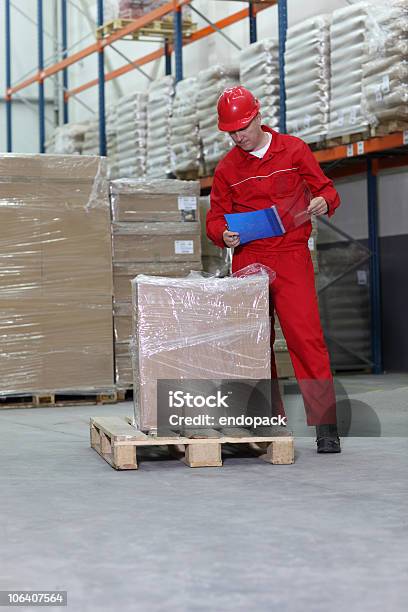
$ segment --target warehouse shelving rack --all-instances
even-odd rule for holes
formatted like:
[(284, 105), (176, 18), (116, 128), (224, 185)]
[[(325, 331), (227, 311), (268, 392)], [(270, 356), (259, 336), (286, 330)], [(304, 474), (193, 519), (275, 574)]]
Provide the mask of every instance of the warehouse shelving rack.
[[(62, 71), (63, 81), (63, 122), (68, 123), (68, 105), (71, 98), (92, 87), (98, 86), (99, 128), (100, 155), (106, 155), (105, 118), (105, 83), (160, 58), (165, 57), (167, 75), (171, 72), (171, 52), (175, 58), (175, 80), (183, 79), (183, 47), (215, 33), (221, 34), (237, 46), (224, 32), (225, 28), (244, 19), (248, 19), (250, 43), (257, 41), (256, 17), (259, 12), (276, 4), (278, 9), (280, 93), (280, 132), (286, 132), (284, 59), (287, 25), (287, 0), (245, 0), (247, 7), (213, 23), (195, 9), (192, 0), (173, 0), (115, 32), (72, 54), (68, 54), (67, 37), (67, 7), (69, 0), (60, 0), (61, 12), (61, 60), (44, 68), (43, 0), (37, 0), (38, 70), (31, 76), (12, 86), (11, 73), (11, 0), (5, 0), (6, 88), (7, 151), (12, 152), (12, 97), (18, 92), (37, 82), (39, 90), (38, 102), (40, 153), (45, 151), (45, 115), (44, 80)], [(329, 174), (334, 178), (366, 172), (368, 205), (371, 288), (372, 337), (373, 373), (382, 373), (380, 274), (380, 263), (378, 227), (377, 173), (384, 168), (403, 167), (408, 165), (408, 131), (402, 131), (350, 144), (315, 151), (316, 158)], [(104, 66), (104, 49), (153, 21), (171, 13), (174, 15), (174, 40), (172, 44), (165, 40), (162, 48), (137, 59), (132, 60), (118, 69), (106, 73)], [(69, 67), (94, 53), (98, 54), (98, 78), (69, 90), (68, 71)], [(209, 24), (182, 40), (182, 8), (188, 4)], [(103, 0), (97, 0), (97, 27), (104, 25)], [(213, 177), (203, 177), (200, 185), (204, 191), (211, 187)]]

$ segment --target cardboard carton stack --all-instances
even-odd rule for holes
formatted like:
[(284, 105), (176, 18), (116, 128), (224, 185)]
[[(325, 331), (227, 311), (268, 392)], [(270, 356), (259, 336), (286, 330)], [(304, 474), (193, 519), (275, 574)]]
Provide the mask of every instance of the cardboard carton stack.
[(201, 270), (200, 226), (198, 212), (199, 183), (194, 181), (164, 180), (140, 180), (120, 179), (111, 182), (111, 199), (113, 223), (114, 318), (117, 386), (128, 389), (132, 384), (129, 344), (131, 329), (131, 279), (140, 274), (167, 276), (185, 276), (191, 270)]
[(8, 155), (0, 155), (0, 202), (3, 230), (0, 245), (0, 325), (2, 340), (0, 394), (5, 394), (97, 391), (113, 391), (112, 300), (112, 270), (108, 187), (106, 179), (106, 161), (97, 157), (50, 155)]
[(143, 275), (132, 281), (133, 309), (135, 332), (131, 345), (134, 366), (135, 386), (134, 398), (138, 424), (142, 430), (154, 430), (157, 426), (157, 379), (195, 380), (236, 379), (270, 379), (270, 369), (269, 279), (266, 274), (240, 278), (230, 277), (222, 279), (210, 278), (195, 275), (184, 279), (160, 278)]

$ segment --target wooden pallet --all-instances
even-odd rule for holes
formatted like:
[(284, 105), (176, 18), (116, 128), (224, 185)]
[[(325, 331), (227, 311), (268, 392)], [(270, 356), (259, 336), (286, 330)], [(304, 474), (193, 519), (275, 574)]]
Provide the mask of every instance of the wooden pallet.
[(381, 123), (377, 126), (371, 127), (370, 134), (371, 137), (378, 137), (387, 135), (392, 133), (405, 131), (408, 130), (408, 121), (397, 120), (391, 120)]
[(117, 392), (114, 390), (101, 392), (93, 391), (82, 391), (78, 392), (66, 391), (57, 391), (48, 393), (18, 394), (11, 394), (0, 396), (0, 409), (23, 408), (58, 407), (81, 404), (82, 405), (110, 404), (118, 402)]
[(362, 141), (367, 140), (370, 136), (370, 131), (367, 127), (367, 129), (363, 131), (350, 134), (346, 134), (335, 138), (328, 138), (325, 143), (327, 148), (338, 146), (351, 144)]
[(198, 180), (199, 178), (199, 169), (195, 169), (197, 170), (183, 171), (177, 171), (175, 172), (177, 179), (182, 180)]
[(122, 417), (98, 417), (90, 419), (90, 437), (91, 447), (97, 451), (111, 466), (118, 470), (125, 470), (138, 469), (137, 454), (137, 447), (166, 446), (172, 454), (176, 453), (183, 462), (190, 467), (222, 467), (221, 449), (224, 444), (245, 444), (250, 446), (266, 462), (274, 464), (294, 464), (294, 442), (292, 434), (283, 427), (274, 427), (268, 428), (268, 435), (255, 436), (248, 430), (236, 428), (225, 428), (220, 432), (209, 429), (192, 431), (188, 437), (182, 437), (170, 432), (168, 437), (157, 437), (145, 434), (137, 430), (130, 424), (130, 420)]
[(116, 388), (117, 400), (118, 402), (127, 401), (133, 401), (133, 387), (129, 385), (128, 387), (118, 387)]
[[(156, 20), (127, 35), (124, 39), (138, 40), (142, 36), (146, 37), (165, 38), (172, 40), (174, 37), (174, 30), (172, 17), (164, 17), (160, 20)], [(115, 19), (105, 23), (96, 30), (96, 35), (97, 39), (104, 38), (122, 29), (135, 22), (135, 20), (129, 19)], [(182, 32), (183, 38), (189, 38), (197, 29), (197, 24), (193, 23), (190, 19), (183, 19), (182, 26)]]

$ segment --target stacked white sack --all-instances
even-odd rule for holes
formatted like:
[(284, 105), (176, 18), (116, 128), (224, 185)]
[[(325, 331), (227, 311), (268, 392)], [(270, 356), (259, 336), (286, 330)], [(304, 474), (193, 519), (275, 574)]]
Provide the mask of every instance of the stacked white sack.
[(395, 2), (379, 2), (369, 10), (369, 18), (367, 22), (367, 32), (366, 41), (368, 60), (363, 66), (363, 109), (370, 124), (376, 126), (380, 123), (392, 121), (408, 121), (408, 3), (399, 1)]
[(363, 131), (368, 126), (367, 121), (362, 111), (362, 66), (367, 60), (367, 52), (365, 43), (366, 33), (366, 25), (369, 5), (365, 2), (360, 2), (333, 12), (330, 33), (331, 59), (331, 84), (329, 137), (334, 138), (339, 136)]
[(88, 123), (84, 136), (82, 151), (82, 155), (99, 155), (99, 125), (97, 121), (93, 121)]
[(288, 133), (293, 134), (308, 142), (318, 142), (327, 136), (329, 117), (330, 74), (330, 15), (320, 15), (307, 20), (289, 28), (287, 34), (285, 57), (286, 118), (286, 125)]
[(147, 119), (147, 155), (146, 172), (147, 176), (154, 178), (164, 178), (171, 173), (170, 148), (170, 120), (172, 112), (173, 99), (174, 95), (174, 80), (172, 76), (166, 76), (153, 82), (150, 86), (148, 94)]
[(191, 171), (198, 171), (200, 160), (200, 145), (198, 129), (197, 101), (198, 87), (198, 83), (197, 78), (191, 77), (178, 82), (176, 86), (176, 91), (173, 104), (173, 113), (170, 121), (171, 129), (170, 135), (171, 157), (171, 164), (172, 172), (176, 174)]
[(240, 83), (251, 91), (260, 100), (261, 108), (262, 122), (275, 129), (279, 128), (280, 103), (279, 98), (279, 44), (277, 40), (273, 38), (267, 38), (250, 45), (240, 53)]
[(204, 160), (205, 172), (209, 172), (213, 170), (219, 161), (231, 148), (233, 143), (230, 137), (226, 132), (218, 131), (217, 103), (219, 97), (225, 89), (235, 86), (239, 84), (239, 70), (238, 66), (230, 66), (217, 64), (207, 69), (200, 71), (198, 75), (198, 83), (199, 89), (197, 99), (197, 108), (199, 127), (199, 131)]
[(108, 175), (110, 179), (115, 179), (118, 175), (117, 143), (116, 127), (117, 115), (116, 105), (108, 108), (106, 115), (106, 147), (108, 162)]
[(125, 178), (138, 178), (143, 177), (145, 173), (146, 157), (146, 139), (147, 117), (146, 109), (147, 97), (146, 93), (134, 92), (121, 98), (117, 104), (116, 131), (116, 140), (118, 167), (118, 176)]
[(50, 139), (46, 144), (46, 153), (51, 154), (81, 154), (84, 141), (84, 136), (88, 126), (87, 123), (69, 123), (56, 128)]

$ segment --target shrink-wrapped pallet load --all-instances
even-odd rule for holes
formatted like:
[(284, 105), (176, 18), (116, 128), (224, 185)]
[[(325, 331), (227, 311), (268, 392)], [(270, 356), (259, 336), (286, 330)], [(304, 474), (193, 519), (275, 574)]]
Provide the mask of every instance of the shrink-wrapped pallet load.
[(119, 177), (130, 178), (140, 178), (144, 176), (146, 168), (146, 149), (147, 127), (147, 94), (137, 92), (133, 92), (120, 99), (117, 105), (116, 130), (116, 140), (118, 173)]
[(369, 10), (369, 17), (367, 21), (366, 38), (367, 60), (363, 65), (363, 109), (369, 123), (378, 130), (379, 125), (383, 133), (407, 129), (408, 112), (408, 4), (400, 0), (388, 1), (390, 2), (378, 1)]
[(232, 66), (217, 64), (207, 69), (200, 71), (198, 75), (198, 81), (199, 89), (197, 99), (197, 107), (199, 127), (199, 131), (203, 152), (205, 172), (211, 174), (220, 159), (232, 148), (233, 143), (230, 137), (226, 132), (218, 131), (217, 102), (219, 97), (225, 89), (232, 87), (238, 84), (239, 74), (239, 68), (236, 66)]
[(329, 113), (330, 79), (330, 15), (320, 15), (288, 28), (285, 55), (286, 118), (286, 125), (288, 133), (295, 135), (310, 143), (322, 141), (326, 136), (328, 131)]
[(198, 126), (197, 104), (198, 86), (197, 78), (193, 77), (182, 80), (177, 83), (176, 87), (171, 120), (170, 144), (171, 148), (171, 165), (172, 171), (176, 176), (185, 177), (186, 175), (198, 175), (200, 164), (200, 144)]
[(99, 125), (97, 121), (93, 121), (88, 123), (87, 128), (84, 135), (84, 139), (82, 149), (82, 155), (99, 155)]
[(330, 119), (328, 137), (335, 138), (362, 132), (368, 128), (368, 122), (362, 110), (362, 68), (368, 57), (366, 45), (366, 27), (369, 11), (369, 4), (365, 2), (361, 2), (333, 11), (332, 20), (330, 31), (331, 65)]
[(2, 337), (0, 394), (22, 394), (105, 391), (113, 388), (112, 298), (112, 264), (108, 186), (106, 178), (106, 160), (89, 156), (35, 155), (0, 155), (0, 205), (4, 236), (0, 241), (0, 328)]
[(174, 92), (174, 79), (170, 76), (165, 76), (160, 79), (153, 81), (149, 88), (147, 106), (147, 149), (146, 172), (147, 176), (151, 178), (166, 178), (171, 172), (170, 145), (170, 122), (172, 111)]
[(134, 373), (134, 401), (140, 429), (152, 431), (157, 427), (157, 381), (161, 379), (194, 380), (235, 379), (250, 379), (261, 380), (270, 379), (270, 365), (269, 276), (262, 274), (241, 278), (230, 277), (222, 279), (208, 278), (196, 274), (184, 279), (163, 278), (141, 275), (132, 281), (134, 332), (131, 344)]
[(261, 108), (262, 122), (275, 129), (279, 129), (279, 116), (280, 112), (279, 93), (279, 44), (276, 38), (268, 38), (249, 45), (240, 54), (240, 83), (247, 88), (260, 100)]

